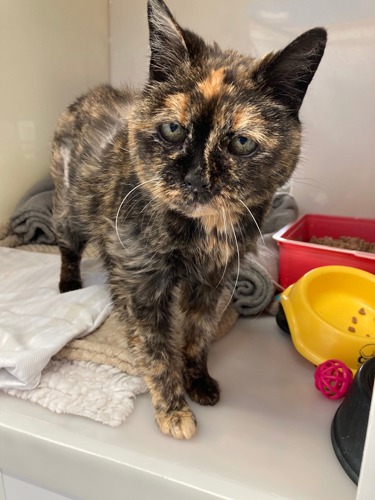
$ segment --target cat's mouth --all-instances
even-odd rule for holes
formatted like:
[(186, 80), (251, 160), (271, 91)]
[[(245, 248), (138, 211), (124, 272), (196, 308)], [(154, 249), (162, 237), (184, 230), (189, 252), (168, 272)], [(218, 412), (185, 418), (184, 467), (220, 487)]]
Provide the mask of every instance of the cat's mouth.
[(207, 205), (197, 204), (192, 210), (190, 214), (190, 217), (195, 218), (199, 218), (203, 216), (212, 216), (217, 215), (217, 210), (213, 207), (209, 205)]
[(190, 218), (197, 218), (209, 216), (217, 216), (221, 211), (218, 205), (216, 196), (212, 196), (207, 193), (187, 193), (176, 190), (173, 194), (173, 196), (166, 197), (162, 200), (168, 203), (169, 207)]
[(218, 214), (218, 210), (212, 202), (206, 201), (205, 202), (197, 200), (189, 200), (184, 204), (183, 209), (187, 216), (194, 218), (198, 218), (206, 216), (214, 216)]

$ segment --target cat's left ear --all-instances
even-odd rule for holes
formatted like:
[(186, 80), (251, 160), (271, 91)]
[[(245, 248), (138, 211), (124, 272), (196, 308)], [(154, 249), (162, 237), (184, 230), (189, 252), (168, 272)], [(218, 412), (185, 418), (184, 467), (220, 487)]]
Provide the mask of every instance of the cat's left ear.
[(268, 87), (275, 98), (288, 106), (293, 113), (298, 113), (303, 101), (307, 89), (313, 78), (323, 56), (327, 40), (327, 31), (323, 28), (314, 28), (302, 34), (292, 42), (284, 49), (276, 53), (270, 54), (261, 61), (254, 75), (255, 79), (260, 83)]
[(151, 53), (150, 62), (150, 80), (164, 81), (170, 78), (179, 66), (183, 63), (189, 61), (189, 53), (184, 39), (182, 30), (174, 18), (163, 0), (148, 0), (148, 12), (149, 36)]

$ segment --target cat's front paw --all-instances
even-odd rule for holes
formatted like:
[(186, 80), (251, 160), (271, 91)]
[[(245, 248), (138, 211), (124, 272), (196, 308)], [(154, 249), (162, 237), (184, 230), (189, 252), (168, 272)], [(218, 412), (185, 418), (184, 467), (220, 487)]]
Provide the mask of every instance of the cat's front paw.
[(60, 293), (64, 293), (80, 289), (82, 288), (82, 284), (81, 280), (77, 279), (71, 279), (67, 280), (60, 280), (59, 287)]
[(209, 405), (213, 406), (219, 401), (220, 397), (220, 388), (218, 382), (211, 377), (207, 374), (203, 374), (197, 377), (191, 377), (187, 379), (185, 384), (187, 393), (188, 393), (191, 399), (201, 405)]
[(191, 410), (189, 408), (182, 410), (176, 410), (166, 413), (160, 413), (156, 414), (156, 421), (161, 431), (165, 434), (170, 435), (177, 439), (191, 439), (194, 435), (196, 431), (196, 420), (194, 415)]

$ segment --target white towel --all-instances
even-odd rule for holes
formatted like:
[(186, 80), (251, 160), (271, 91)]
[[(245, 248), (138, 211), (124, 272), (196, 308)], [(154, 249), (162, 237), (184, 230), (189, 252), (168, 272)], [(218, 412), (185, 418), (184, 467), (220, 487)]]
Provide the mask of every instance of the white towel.
[(58, 255), (42, 254), (7, 248), (0, 248), (0, 388), (8, 388), (31, 389), (36, 387), (40, 380), (41, 372), (53, 355), (74, 338), (80, 338), (95, 330), (109, 314), (111, 307), (111, 302), (105, 283), (105, 274), (94, 260), (83, 260), (82, 265), (82, 274), (84, 286), (81, 290), (60, 294), (58, 288), (60, 269), (60, 259)]
[(10, 395), (36, 403), (56, 413), (63, 413), (83, 416), (114, 427), (124, 422), (133, 409), (135, 396), (148, 390), (140, 377), (127, 375), (118, 369), (107, 365), (98, 365), (94, 363), (85, 361), (51, 360), (44, 370), (38, 387), (31, 390), (8, 389), (4, 391)]

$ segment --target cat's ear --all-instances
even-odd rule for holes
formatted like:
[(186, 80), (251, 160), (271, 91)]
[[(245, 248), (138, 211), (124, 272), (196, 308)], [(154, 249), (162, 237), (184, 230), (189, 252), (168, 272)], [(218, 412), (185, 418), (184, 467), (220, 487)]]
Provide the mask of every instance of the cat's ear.
[(162, 0), (148, 0), (148, 12), (149, 34), (151, 54), (150, 61), (150, 80), (164, 81), (170, 78), (179, 66), (184, 62), (188, 61), (189, 57), (188, 50), (184, 39), (183, 32), (166, 5)]
[(319, 65), (325, 49), (327, 38), (327, 31), (323, 28), (314, 28), (302, 34), (281, 51), (266, 56), (260, 63), (256, 71), (256, 79), (261, 83), (271, 89), (271, 91), (274, 97), (288, 106), (293, 113), (298, 113), (308, 87)]

